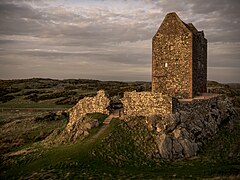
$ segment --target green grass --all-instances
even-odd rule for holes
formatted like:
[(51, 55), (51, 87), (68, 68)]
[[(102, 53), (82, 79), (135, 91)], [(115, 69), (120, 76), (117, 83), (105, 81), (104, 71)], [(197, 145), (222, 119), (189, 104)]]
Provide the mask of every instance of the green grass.
[(63, 179), (68, 173), (70, 179), (73, 178), (95, 178), (99, 179), (106, 178), (117, 178), (124, 179), (128, 178), (143, 179), (149, 179), (162, 178), (166, 179), (177, 178), (185, 179), (192, 178), (200, 178), (223, 177), (227, 178), (230, 176), (234, 178), (239, 178), (240, 168), (239, 159), (234, 158), (230, 159), (226, 157), (221, 160), (216, 159), (216, 157), (222, 148), (218, 145), (225, 141), (225, 151), (222, 151), (222, 156), (227, 156), (227, 153), (233, 146), (238, 147), (236, 138), (240, 137), (238, 131), (230, 132), (226, 130), (220, 131), (223, 132), (214, 139), (215, 143), (209, 142), (203, 149), (198, 156), (192, 159), (184, 159), (180, 161), (161, 161), (158, 165), (154, 164), (141, 165), (137, 167), (130, 164), (123, 165), (121, 168), (112, 165), (98, 156), (94, 156), (90, 153), (101, 145), (103, 139), (114, 132), (118, 128), (121, 123), (118, 119), (114, 119), (110, 124), (109, 128), (95, 141), (92, 143), (88, 143), (89, 141), (96, 132), (91, 133), (89, 137), (82, 141), (75, 144), (58, 146), (43, 154), (39, 159), (22, 164), (8, 171), (8, 176), (4, 177), (10, 177), (14, 171), (19, 173), (16, 177), (22, 176), (27, 177), (35, 172), (38, 178), (48, 176), (52, 177), (57, 174), (58, 179)]
[(46, 122), (46, 121), (41, 122), (37, 122), (33, 119), (36, 117), (41, 116), (45, 114), (45, 112), (39, 112), (23, 110), (15, 111), (7, 110), (3, 110), (0, 114), (0, 155), (2, 155), (6, 153), (13, 152), (32, 145), (35, 141), (36, 142), (40, 141), (50, 134), (53, 130), (57, 128), (61, 128), (65, 126), (67, 122), (67, 119), (66, 119), (55, 121)]
[[(87, 143), (97, 131), (92, 131), (89, 137), (78, 143), (69, 145), (62, 145), (47, 151), (39, 157), (29, 157), (33, 159), (25, 161), (12, 169), (7, 171), (7, 176), (3, 177), (10, 180), (14, 173), (16, 178), (23, 177), (29, 177), (35, 173), (37, 175), (32, 177), (33, 179), (40, 178), (44, 179), (47, 177), (57, 177), (57, 179), (63, 179), (68, 175), (68, 179), (85, 179), (92, 178), (99, 179), (108, 178), (113, 179), (117, 178), (124, 179), (157, 179), (162, 178), (167, 179), (178, 178), (182, 179), (209, 178), (216, 177), (229, 179), (230, 177), (234, 179), (240, 178), (239, 149), (238, 151), (240, 137), (239, 126), (239, 119), (238, 119), (234, 130), (224, 127), (220, 130), (218, 135), (210, 142), (203, 147), (198, 156), (191, 159), (181, 159), (183, 160), (173, 162), (164, 160), (157, 164), (148, 163), (147, 165), (141, 165), (137, 167), (130, 164), (126, 164), (121, 167), (113, 165), (98, 156), (94, 156), (90, 153), (100, 146), (104, 138), (110, 135), (112, 136), (121, 123), (118, 119), (114, 119), (111, 123), (109, 128), (95, 141), (92, 143)], [(99, 114), (94, 114), (95, 118), (101, 116), (100, 118), (105, 118)], [(231, 157), (228, 155), (232, 154)]]
[(74, 105), (56, 105), (55, 103), (56, 99), (52, 99), (43, 101), (35, 102), (29, 100), (25, 100), (23, 96), (18, 96), (14, 99), (5, 103), (1, 103), (0, 101), (0, 109), (3, 108), (3, 109), (6, 108), (70, 108)]
[[(72, 164), (80, 164), (81, 166), (90, 165), (94, 165), (99, 161), (90, 161), (91, 157), (92, 156), (88, 153), (95, 147), (100, 143), (102, 139), (108, 135), (115, 127), (117, 123), (114, 119), (112, 123), (111, 123), (109, 128), (102, 134), (100, 136), (94, 143), (88, 143), (88, 141), (97, 131), (93, 133), (93, 131), (90, 136), (82, 141), (75, 144), (65, 145), (61, 145), (57, 147), (52, 149), (44, 154), (43, 154), (41, 158), (37, 160), (25, 165), (21, 165), (21, 167), (14, 168), (10, 171), (8, 173), (9, 176), (11, 176), (13, 172), (19, 172), (19, 175), (23, 175), (25, 176), (32, 173), (32, 172), (39, 171), (42, 169), (52, 169), (59, 168), (68, 169), (71, 165)], [(105, 117), (98, 114), (96, 114), (92, 116), (102, 119)]]

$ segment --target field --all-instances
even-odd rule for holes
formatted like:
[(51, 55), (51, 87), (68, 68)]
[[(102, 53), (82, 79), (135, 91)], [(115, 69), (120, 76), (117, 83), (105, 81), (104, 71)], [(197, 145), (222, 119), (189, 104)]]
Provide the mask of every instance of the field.
[[(122, 96), (124, 91), (151, 91), (151, 84), (143, 82), (105, 82), (93, 80), (66, 80), (36, 79), (31, 79), (27, 80), (18, 80), (0, 81), (1, 94), (0, 111), (0, 150), (1, 154), (0, 179), (7, 179), (101, 179), (157, 179), (162, 178), (166, 179), (183, 178), (211, 178), (240, 179), (240, 116), (236, 117), (232, 125), (227, 124), (223, 126), (216, 137), (202, 148), (197, 156), (189, 159), (183, 159), (179, 161), (169, 161), (163, 160), (157, 163), (149, 162), (142, 164), (141, 157), (135, 156), (134, 148), (129, 145), (118, 149), (111, 153), (125, 154), (126, 152), (131, 157), (137, 157), (129, 162), (124, 160), (121, 166), (114, 165), (97, 155), (93, 153), (100, 148), (103, 141), (107, 136), (117, 134), (120, 136), (125, 137), (124, 141), (130, 141), (121, 127), (123, 123), (118, 119), (113, 119), (103, 132), (99, 133), (101, 129), (104, 125), (101, 123), (99, 127), (91, 129), (90, 136), (81, 141), (75, 143), (55, 146), (44, 146), (41, 142), (56, 129), (62, 130), (68, 121), (68, 117), (64, 117), (56, 119), (47, 118), (43, 119), (36, 117), (46, 117), (47, 114), (65, 110), (71, 107), (80, 99), (86, 96), (94, 96), (99, 89), (106, 89), (111, 96)], [(209, 82), (208, 87), (211, 92), (227, 94), (232, 99), (237, 111), (239, 112), (240, 102), (240, 89), (238, 84), (223, 85), (216, 82)], [(90, 118), (99, 119), (101, 122), (107, 117), (101, 114), (92, 114)]]

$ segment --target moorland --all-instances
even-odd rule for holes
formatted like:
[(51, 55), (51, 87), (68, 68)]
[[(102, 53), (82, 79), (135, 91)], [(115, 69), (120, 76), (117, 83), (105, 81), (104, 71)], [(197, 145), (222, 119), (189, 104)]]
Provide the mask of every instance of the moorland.
[[(51, 147), (43, 146), (41, 142), (51, 134), (56, 129), (63, 130), (69, 120), (67, 115), (61, 118), (38, 118), (60, 111), (64, 111), (72, 107), (81, 99), (87, 96), (94, 96), (98, 90), (103, 89), (107, 91), (111, 97), (117, 96), (122, 97), (125, 91), (151, 91), (151, 82), (126, 82), (79, 79), (56, 80), (52, 79), (32, 78), (34, 79), (6, 80), (0, 80), (0, 175), (1, 179), (82, 179), (86, 178), (91, 179), (101, 179), (105, 178), (110, 179), (155, 179), (164, 178), (168, 179), (179, 178), (220, 178), (233, 179), (240, 178), (240, 153), (239, 149), (240, 145), (240, 119), (239, 114), (231, 124), (224, 124), (216, 136), (209, 142), (200, 149), (198, 155), (192, 158), (175, 161), (162, 160), (157, 163), (153, 162), (144, 162), (131, 143), (124, 143), (133, 140), (128, 133), (123, 122), (117, 118), (113, 119), (106, 130), (93, 140), (93, 138), (100, 130), (104, 123), (102, 123), (107, 116), (99, 113), (89, 114), (89, 118), (98, 119), (100, 123), (100, 126), (90, 131), (90, 135), (82, 141), (68, 144)], [(240, 112), (240, 84), (223, 84), (212, 81), (208, 81), (208, 92), (224, 94), (228, 96), (232, 101), (237, 113)], [(118, 135), (115, 137), (122, 137), (120, 146), (108, 152), (106, 156), (111, 157), (111, 153), (124, 156), (122, 162), (114, 164), (105, 159), (93, 154), (97, 150), (101, 152), (102, 141), (110, 135)]]

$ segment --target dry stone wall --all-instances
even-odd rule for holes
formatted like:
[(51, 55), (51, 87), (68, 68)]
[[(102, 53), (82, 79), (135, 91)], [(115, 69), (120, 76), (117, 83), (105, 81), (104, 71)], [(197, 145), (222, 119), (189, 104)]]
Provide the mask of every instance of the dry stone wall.
[(143, 92), (138, 92), (134, 91), (132, 92), (126, 92), (125, 91), (124, 96), (121, 100), (123, 104), (124, 114), (124, 115), (129, 116), (148, 116), (157, 115), (161, 114), (163, 117), (172, 112), (172, 97), (165, 95), (161, 93)]
[(96, 96), (92, 97), (86, 97), (79, 101), (74, 107), (70, 109), (69, 120), (69, 122), (66, 127), (68, 131), (71, 131), (74, 123), (78, 121), (80, 118), (88, 113), (92, 113), (97, 112), (105, 114), (109, 114), (109, 110), (110, 100), (107, 94), (103, 90), (99, 90), (101, 91), (98, 91)]

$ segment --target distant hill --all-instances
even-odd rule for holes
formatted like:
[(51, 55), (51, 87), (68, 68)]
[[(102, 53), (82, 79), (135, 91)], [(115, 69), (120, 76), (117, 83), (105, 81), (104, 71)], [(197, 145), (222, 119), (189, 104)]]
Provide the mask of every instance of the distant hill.
[[(147, 82), (131, 82), (109, 81), (103, 81), (87, 79), (68, 79), (62, 80), (38, 78), (34, 78), (30, 79), (24, 79), (4, 80), (0, 80), (0, 107), (53, 107), (64, 106), (68, 107), (73, 105), (86, 96), (94, 96), (98, 90), (103, 89), (107, 91), (110, 96), (118, 96), (122, 97), (125, 91), (151, 91), (151, 83)], [(21, 104), (17, 103), (21, 101)]]

